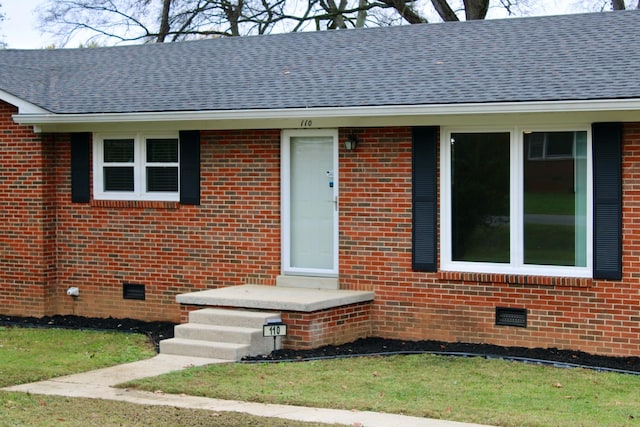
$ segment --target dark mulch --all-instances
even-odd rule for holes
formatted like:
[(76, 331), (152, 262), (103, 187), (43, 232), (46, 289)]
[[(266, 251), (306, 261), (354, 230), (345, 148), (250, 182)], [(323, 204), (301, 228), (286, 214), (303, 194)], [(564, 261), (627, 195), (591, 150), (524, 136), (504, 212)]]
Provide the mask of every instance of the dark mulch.
[[(576, 365), (608, 370), (619, 370), (640, 373), (640, 357), (608, 357), (579, 351), (561, 350), (554, 348), (542, 348), (504, 347), (486, 344), (452, 343), (428, 340), (422, 341), (410, 341), (376, 338), (368, 338), (337, 346), (326, 346), (310, 350), (278, 350), (268, 355), (246, 358), (245, 361), (269, 361), (300, 360), (346, 356), (385, 354), (405, 354), (425, 352), (450, 354), (475, 355), (513, 359), (524, 359), (547, 362), (558, 365)], [(78, 329), (111, 330), (146, 334), (158, 349), (158, 341), (174, 337), (174, 324), (170, 322), (146, 322), (132, 319), (94, 318), (75, 316), (49, 316), (40, 318), (0, 315), (0, 325), (30, 327), (53, 327)]]
[(560, 366), (575, 365), (605, 370), (618, 370), (640, 373), (640, 357), (611, 357), (592, 354), (580, 351), (562, 350), (555, 348), (540, 348), (506, 347), (487, 344), (457, 343), (450, 343), (430, 340), (420, 341), (408, 341), (378, 338), (368, 338), (337, 346), (327, 346), (310, 350), (277, 350), (269, 355), (245, 359), (249, 361), (270, 360), (303, 360), (313, 358), (334, 357), (338, 356), (372, 354), (407, 354), (427, 352), (441, 354), (456, 354), (466, 356), (478, 356), (497, 357), (517, 360), (522, 359), (536, 363), (547, 363)]
[(36, 327), (64, 328), (71, 329), (83, 329), (109, 331), (116, 331), (146, 334), (154, 345), (158, 352), (159, 341), (173, 337), (175, 324), (170, 322), (148, 322), (132, 319), (100, 318), (94, 318), (70, 315), (64, 315), (46, 316), (41, 318), (0, 315), (0, 325), (7, 326)]

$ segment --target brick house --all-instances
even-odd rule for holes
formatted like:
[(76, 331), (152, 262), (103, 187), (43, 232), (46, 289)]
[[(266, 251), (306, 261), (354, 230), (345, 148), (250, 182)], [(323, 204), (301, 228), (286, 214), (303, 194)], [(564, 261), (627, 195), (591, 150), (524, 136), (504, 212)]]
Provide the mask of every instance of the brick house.
[[(38, 316), (58, 314), (179, 321), (196, 306), (225, 304), (198, 302), (200, 292), (243, 286), (301, 292), (308, 288), (365, 296), (300, 312), (292, 308), (282, 316), (294, 329), (286, 345), (303, 347), (342, 342), (361, 336), (491, 343), (501, 345), (569, 348), (610, 355), (638, 355), (640, 339), (640, 142), (640, 83), (633, 73), (640, 65), (639, 11), (437, 24), (326, 32), (303, 33), (92, 49), (0, 51), (0, 314)], [(79, 288), (78, 298), (66, 295), (71, 287)]]

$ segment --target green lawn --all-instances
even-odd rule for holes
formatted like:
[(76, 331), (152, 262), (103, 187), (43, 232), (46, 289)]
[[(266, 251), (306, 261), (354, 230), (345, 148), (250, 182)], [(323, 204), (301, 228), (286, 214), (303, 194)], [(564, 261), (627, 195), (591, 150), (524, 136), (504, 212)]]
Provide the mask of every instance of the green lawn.
[[(155, 355), (154, 348), (145, 335), (118, 332), (101, 332), (55, 329), (34, 329), (14, 327), (0, 327), (0, 387), (42, 380), (148, 358)], [(320, 427), (326, 424), (294, 422), (281, 419), (258, 417), (245, 414), (185, 409), (160, 406), (147, 406), (104, 400), (35, 395), (24, 393), (0, 391), (0, 427), (10, 426), (47, 427), (87, 426), (116, 427), (178, 426), (193, 427), (204, 426), (231, 427), (284, 427), (291, 426)]]
[(155, 355), (155, 350), (145, 335), (116, 332), (103, 332), (57, 329), (16, 328), (0, 327), (0, 387), (25, 383), (47, 379), (54, 377), (106, 367), (152, 357)]
[[(271, 403), (376, 411), (506, 426), (634, 426), (640, 419), (640, 376), (604, 373), (580, 369), (565, 369), (479, 358), (462, 358), (426, 355), (373, 357), (279, 364), (226, 364), (190, 369), (124, 385), (130, 388)], [(145, 358), (154, 354), (151, 346), (143, 335), (82, 331), (0, 328), (0, 378), (4, 386), (57, 376)], [(117, 402), (0, 392), (0, 426), (76, 426), (80, 425), (127, 426), (161, 425), (286, 426), (308, 424), (243, 415), (140, 406)]]
[(258, 417), (240, 413), (220, 412), (162, 406), (140, 405), (123, 402), (109, 401), (97, 399), (86, 399), (32, 395), (24, 393), (14, 393), (0, 392), (0, 426), (49, 427), (83, 427), (87, 426), (106, 427), (141, 427), (160, 426), (174, 427), (178, 426), (191, 427), (289, 427), (293, 426), (316, 427), (327, 427), (327, 424), (294, 422), (282, 419)]
[(637, 426), (640, 419), (640, 376), (604, 373), (580, 369), (565, 369), (479, 358), (462, 358), (426, 355), (405, 356), (356, 358), (313, 362), (269, 364), (231, 364), (202, 367), (126, 384), (126, 387), (229, 399), (247, 400), (259, 402), (386, 412), (504, 426)]

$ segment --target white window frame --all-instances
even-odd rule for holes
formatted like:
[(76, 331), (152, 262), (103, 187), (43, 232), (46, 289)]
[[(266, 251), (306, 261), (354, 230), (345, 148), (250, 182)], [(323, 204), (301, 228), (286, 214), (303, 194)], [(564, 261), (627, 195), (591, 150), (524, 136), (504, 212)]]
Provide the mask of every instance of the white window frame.
[[(574, 125), (522, 127), (513, 125), (489, 127), (454, 127), (441, 129), (440, 158), (440, 270), (459, 272), (548, 276), (563, 277), (583, 277), (588, 278), (593, 276), (593, 191), (592, 140), (590, 126), (585, 124)], [(524, 159), (528, 154), (524, 150), (523, 136), (525, 132), (553, 132), (555, 131), (584, 131), (587, 136), (587, 188), (586, 267), (534, 265), (524, 263), (524, 194), (522, 190), (524, 179)], [(490, 132), (501, 132), (510, 134), (510, 221), (511, 226), (510, 243), (510, 262), (505, 264), (485, 262), (453, 261), (451, 238), (452, 233), (451, 178), (451, 152), (450, 147), (451, 135), (457, 133), (488, 133)]]
[[(152, 133), (147, 132), (127, 133), (97, 133), (93, 135), (93, 192), (95, 200), (131, 200), (154, 201), (179, 201), (180, 196), (179, 189), (180, 169), (179, 162), (165, 163), (147, 163), (146, 148), (148, 139), (176, 139), (178, 143), (178, 156), (179, 154), (179, 134), (175, 132)], [(104, 141), (111, 139), (134, 139), (134, 160), (132, 164), (134, 168), (134, 191), (129, 192), (117, 191), (104, 191)], [(146, 192), (146, 166), (169, 166), (178, 168), (178, 192)]]

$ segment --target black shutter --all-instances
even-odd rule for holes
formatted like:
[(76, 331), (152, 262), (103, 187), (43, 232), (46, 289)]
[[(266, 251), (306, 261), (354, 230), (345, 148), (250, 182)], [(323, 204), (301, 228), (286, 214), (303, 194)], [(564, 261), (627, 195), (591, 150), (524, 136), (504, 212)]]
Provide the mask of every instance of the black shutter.
[(71, 133), (71, 198), (73, 203), (89, 203), (90, 199), (90, 159), (91, 137), (91, 133)]
[(620, 280), (622, 276), (622, 195), (621, 169), (622, 147), (622, 125), (618, 123), (593, 123), (592, 130), (594, 193), (594, 279)]
[(180, 131), (180, 203), (190, 205), (200, 205), (200, 131)]
[(415, 127), (412, 133), (412, 200), (412, 222), (413, 228), (412, 251), (412, 266), (415, 271), (426, 271), (433, 272), (437, 270), (437, 146), (438, 127)]

